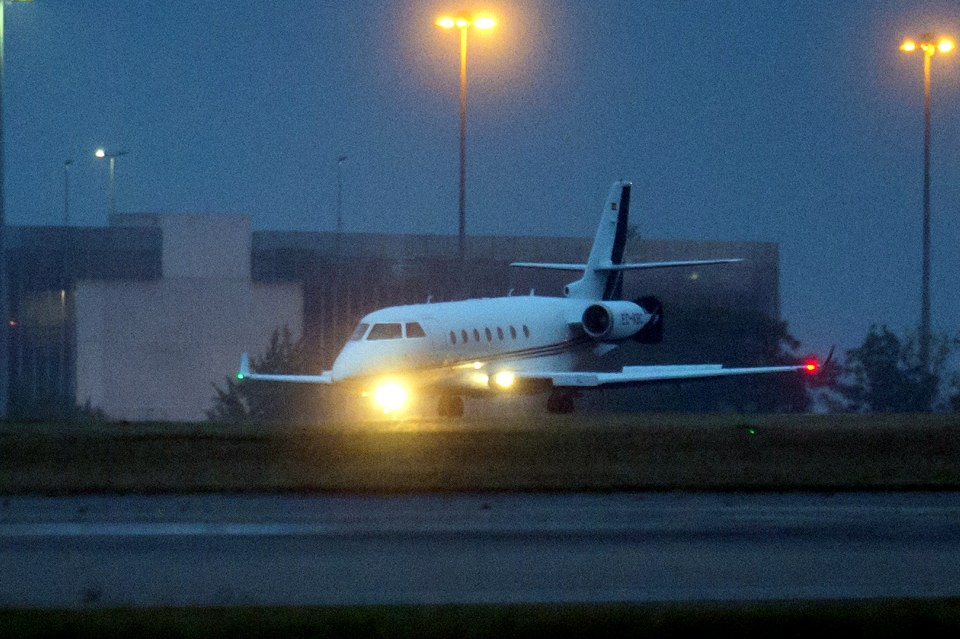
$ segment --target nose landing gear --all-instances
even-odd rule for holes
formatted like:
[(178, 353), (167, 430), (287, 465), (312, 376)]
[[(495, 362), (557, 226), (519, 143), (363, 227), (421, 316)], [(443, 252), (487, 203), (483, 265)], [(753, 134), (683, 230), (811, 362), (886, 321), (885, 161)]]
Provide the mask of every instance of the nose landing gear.
[(463, 398), (459, 396), (451, 396), (443, 395), (439, 398), (437, 411), (439, 417), (448, 417), (459, 418), (463, 416), (464, 410)]
[(556, 414), (568, 414), (574, 412), (575, 408), (574, 401), (576, 392), (572, 391), (554, 390), (550, 395), (547, 401), (547, 408), (548, 412)]

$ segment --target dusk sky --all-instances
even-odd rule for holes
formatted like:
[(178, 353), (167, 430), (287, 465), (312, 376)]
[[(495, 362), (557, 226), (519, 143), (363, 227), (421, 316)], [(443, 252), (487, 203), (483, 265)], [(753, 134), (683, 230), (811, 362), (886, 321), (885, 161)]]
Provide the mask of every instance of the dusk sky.
[[(611, 181), (622, 178), (634, 182), (633, 221), (645, 239), (762, 240), (780, 245), (782, 315), (806, 352), (857, 346), (873, 322), (903, 333), (919, 319), (923, 132), (922, 55), (899, 52), (901, 39), (928, 31), (960, 36), (960, 2), (952, 1), (756, 1), (526, 0), (479, 4), (500, 20), (494, 31), (470, 34), (467, 229), (472, 234), (591, 236)], [(249, 213), (256, 229), (334, 230), (337, 156), (344, 155), (344, 230), (457, 234), (458, 36), (433, 25), (439, 13), (469, 6), (459, 1), (213, 0), (36, 0), (6, 6), (3, 92), (7, 221), (14, 225), (58, 225), (64, 215), (64, 161), (70, 158), (70, 223), (98, 227), (107, 222), (107, 162), (92, 157), (96, 146), (129, 152), (116, 161), (117, 209), (122, 212)], [(932, 234), (932, 314), (934, 331), (957, 336), (960, 325), (960, 53), (933, 59)]]

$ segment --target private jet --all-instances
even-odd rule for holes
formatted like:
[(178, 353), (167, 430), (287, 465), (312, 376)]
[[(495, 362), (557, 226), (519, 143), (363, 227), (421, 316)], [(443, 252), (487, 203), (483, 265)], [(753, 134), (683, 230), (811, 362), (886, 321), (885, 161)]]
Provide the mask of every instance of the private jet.
[(594, 389), (742, 375), (815, 372), (821, 367), (813, 361), (797, 365), (726, 367), (720, 364), (633, 365), (610, 371), (590, 370), (584, 363), (593, 363), (627, 341), (654, 345), (663, 339), (663, 307), (657, 298), (650, 296), (631, 301), (621, 298), (624, 271), (721, 265), (742, 261), (736, 258), (703, 260), (624, 263), (632, 183), (619, 180), (613, 184), (605, 202), (589, 256), (584, 264), (513, 262), (512, 267), (562, 270), (581, 273), (580, 278), (564, 286), (564, 297), (525, 295), (394, 306), (377, 310), (363, 317), (328, 371), (317, 374), (285, 374), (252, 372), (247, 353), (242, 353), (238, 380), (345, 385), (370, 398), (386, 414), (401, 411), (415, 392), (439, 396), (437, 411), (441, 417), (462, 417), (465, 398), (505, 394), (549, 393), (546, 408), (553, 413), (572, 413), (576, 395)]

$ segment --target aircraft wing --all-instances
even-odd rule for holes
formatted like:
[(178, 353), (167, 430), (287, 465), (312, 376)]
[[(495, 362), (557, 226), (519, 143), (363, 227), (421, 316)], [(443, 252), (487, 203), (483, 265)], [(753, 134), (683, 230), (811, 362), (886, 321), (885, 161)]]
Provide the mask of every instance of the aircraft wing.
[(286, 374), (254, 373), (250, 371), (249, 361), (249, 357), (247, 353), (241, 354), (241, 361), (240, 368), (236, 376), (237, 380), (252, 380), (301, 383), (326, 384), (333, 384), (331, 371), (325, 371), (319, 375), (299, 374)]
[(602, 372), (540, 371), (518, 372), (517, 378), (532, 380), (549, 380), (554, 387), (601, 387), (661, 382), (693, 380), (727, 376), (795, 372), (816, 372), (821, 366), (811, 364), (759, 367), (727, 368), (720, 364), (697, 364), (695, 365), (665, 365), (631, 366), (624, 367), (620, 372)]

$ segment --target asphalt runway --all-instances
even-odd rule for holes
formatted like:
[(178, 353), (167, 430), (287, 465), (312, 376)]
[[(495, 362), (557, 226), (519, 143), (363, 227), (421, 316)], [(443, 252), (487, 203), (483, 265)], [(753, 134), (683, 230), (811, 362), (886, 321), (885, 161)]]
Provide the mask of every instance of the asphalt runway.
[(0, 498), (0, 607), (71, 608), (131, 606), (181, 606), (617, 602), (945, 597), (960, 597), (960, 493), (835, 494), (514, 494), (370, 496), (101, 496), (58, 498)]

